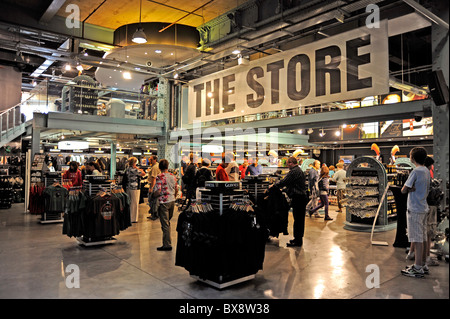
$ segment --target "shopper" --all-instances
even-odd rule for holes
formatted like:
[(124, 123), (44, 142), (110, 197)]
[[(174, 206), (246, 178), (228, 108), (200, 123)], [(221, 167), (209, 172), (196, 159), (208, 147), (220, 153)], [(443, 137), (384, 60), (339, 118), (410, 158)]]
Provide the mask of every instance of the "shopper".
[(198, 201), (201, 197), (201, 194), (199, 190), (200, 188), (204, 188), (207, 181), (213, 181), (214, 179), (212, 175), (212, 173), (209, 167), (211, 163), (209, 159), (205, 158), (202, 161), (202, 167), (197, 171), (195, 179), (196, 179), (196, 187), (197, 185), (196, 192), (196, 197)]
[(78, 167), (79, 166), (78, 162), (74, 161), (71, 161), (69, 165), (69, 169), (63, 173), (63, 180), (69, 180), (73, 186), (77, 187), (78, 186), (82, 186), (82, 174)]
[(245, 174), (248, 175), (257, 176), (261, 174), (262, 174), (262, 167), (259, 163), (258, 165), (258, 158), (253, 158), (255, 159), (250, 158), (249, 160), (249, 164), (248, 166)]
[[(321, 170), (318, 182), (318, 187), (320, 199), (320, 204), (311, 210), (309, 212), (310, 217), (317, 212), (317, 210), (323, 207), (324, 207), (325, 211), (325, 219), (323, 220), (333, 220), (329, 215), (329, 202), (328, 198), (329, 192), (329, 170), (327, 166), (323, 166)], [(315, 216), (317, 217), (321, 217), (320, 214), (319, 216)]]
[(150, 156), (149, 160), (151, 167), (150, 172), (149, 170), (148, 177), (149, 192), (150, 194), (153, 190), (154, 186), (156, 182), (156, 178), (161, 172), (159, 168), (159, 164), (156, 155), (151, 155), (153, 156)]
[(235, 161), (235, 157), (233, 153), (226, 153), (225, 156), (225, 160), (228, 164), (225, 170), (226, 171), (230, 181), (239, 181), (240, 179), (240, 173), (238, 164)]
[(225, 170), (228, 165), (228, 164), (225, 159), (225, 156), (223, 156), (222, 159), (222, 163), (218, 165), (218, 166), (215, 173), (216, 179), (216, 181), (229, 181), (229, 179), (228, 175)]
[(432, 241), (436, 233), (437, 221), (437, 209), (440, 203), (441, 194), (440, 185), (435, 181), (433, 181), (432, 174), (432, 170), (434, 162), (434, 159), (429, 156), (426, 157), (424, 165), (430, 172), (430, 179), (431, 177), (429, 192), (427, 198), (427, 203), (429, 207), (429, 211), (427, 215), (427, 243), (425, 251), (426, 253), (426, 266), (438, 266), (439, 262), (434, 259), (432, 259), (430, 253)]
[(246, 159), (244, 159), (244, 162), (239, 166), (240, 176), (241, 174), (241, 179), (244, 179), (245, 177), (245, 173), (247, 168), (249, 164), (248, 165), (248, 160)]
[(146, 218), (153, 219), (157, 218), (156, 217), (154, 213), (153, 215), (152, 212), (156, 212), (154, 209), (157, 207), (151, 207), (150, 205), (156, 206), (156, 202), (152, 200), (152, 195), (154, 186), (156, 182), (156, 178), (161, 172), (159, 168), (159, 165), (156, 154), (149, 157), (149, 162), (151, 166), (150, 170), (149, 170), (147, 179), (149, 187), (148, 198), (149, 206), (149, 213), (152, 214)]
[(196, 185), (195, 176), (197, 172), (198, 168), (196, 163), (197, 159), (192, 152), (189, 156), (190, 163), (189, 163), (184, 172), (183, 181), (185, 185), (186, 193), (186, 200), (192, 199), (195, 198)]
[(346, 175), (346, 171), (344, 170), (344, 166), (341, 162), (336, 164), (337, 169), (336, 173), (330, 178), (331, 181), (336, 182), (338, 210), (339, 213), (342, 212), (342, 201), (345, 197), (345, 194), (344, 196), (346, 185), (345, 181)]
[(306, 183), (306, 178), (304, 173), (298, 165), (298, 163), (295, 157), (290, 157), (287, 161), (287, 166), (289, 170), (288, 174), (281, 180), (272, 186), (281, 188), (286, 187), (286, 193), (291, 200), (291, 204), (293, 211), (294, 224), (293, 225), (293, 234), (294, 238), (286, 245), (289, 247), (299, 247), (303, 245), (306, 206), (307, 202)]
[(160, 219), (161, 227), (163, 235), (162, 238), (163, 245), (157, 248), (158, 251), (168, 251), (172, 250), (171, 239), (171, 226), (170, 221), (173, 216), (175, 199), (179, 190), (176, 178), (173, 174), (168, 172), (169, 163), (166, 159), (162, 159), (159, 163), (159, 168), (162, 172), (157, 176), (154, 191), (154, 196), (158, 197), (159, 201), (159, 207), (158, 212)]
[(131, 223), (138, 223), (139, 212), (140, 190), (140, 177), (144, 176), (145, 172), (141, 169), (137, 167), (137, 161), (138, 161), (136, 157), (130, 157), (128, 160), (128, 166), (125, 172), (127, 180), (126, 191), (129, 197), (130, 201), (130, 205)]
[[(309, 168), (308, 173), (308, 184), (309, 188), (310, 200), (307, 205), (307, 210), (311, 210), (315, 207), (317, 206), (318, 198), (319, 200), (319, 195), (318, 184), (317, 184), (319, 177), (320, 164), (321, 164), (319, 160), (315, 160), (313, 165)], [(320, 217), (320, 215), (315, 213), (315, 217)]]
[(98, 165), (94, 162), (93, 161), (89, 162), (85, 165), (86, 171), (86, 175), (101, 175)]
[(335, 166), (331, 165), (329, 167), (329, 177), (332, 178), (336, 170)]
[(407, 205), (407, 230), (409, 242), (414, 245), (415, 261), (413, 265), (407, 267), (400, 271), (402, 275), (419, 278), (424, 277), (424, 274), (429, 272), (428, 267), (425, 263), (426, 259), (427, 231), (427, 223), (426, 219), (429, 208), (427, 202), (427, 198), (429, 190), (430, 180), (430, 174), (428, 169), (424, 166), (427, 155), (426, 149), (420, 147), (415, 147), (410, 152), (410, 160), (416, 167), (410, 174), (401, 191), (408, 194)]

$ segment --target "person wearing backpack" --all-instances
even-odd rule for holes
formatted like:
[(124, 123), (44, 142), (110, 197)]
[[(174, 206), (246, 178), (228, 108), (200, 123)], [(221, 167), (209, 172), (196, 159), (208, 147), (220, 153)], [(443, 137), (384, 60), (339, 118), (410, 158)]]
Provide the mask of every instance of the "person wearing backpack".
[(325, 207), (325, 219), (323, 220), (334, 220), (329, 216), (328, 212), (329, 204), (328, 198), (329, 190), (329, 170), (327, 166), (323, 166), (320, 172), (318, 183), (319, 192), (320, 200), (320, 204), (316, 207), (309, 211), (310, 216), (316, 212), (319, 208)]

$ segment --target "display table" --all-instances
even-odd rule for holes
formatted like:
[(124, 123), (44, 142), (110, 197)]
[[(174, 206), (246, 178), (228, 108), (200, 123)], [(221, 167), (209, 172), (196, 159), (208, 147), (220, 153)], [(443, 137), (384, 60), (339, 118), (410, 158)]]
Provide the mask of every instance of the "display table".
[(407, 225), (406, 221), (407, 201), (407, 194), (402, 194), (400, 186), (391, 185), (389, 188), (393, 193), (397, 209), (397, 231), (395, 239), (393, 246), (396, 247), (406, 248), (410, 246), (406, 232)]

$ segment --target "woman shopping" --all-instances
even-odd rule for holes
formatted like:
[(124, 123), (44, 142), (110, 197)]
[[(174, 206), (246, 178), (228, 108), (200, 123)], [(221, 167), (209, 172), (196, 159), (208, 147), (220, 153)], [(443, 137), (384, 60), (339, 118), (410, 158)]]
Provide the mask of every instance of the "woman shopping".
[(317, 210), (323, 207), (325, 207), (325, 220), (332, 220), (332, 219), (329, 215), (329, 203), (328, 199), (329, 189), (329, 171), (328, 167), (324, 166), (323, 166), (320, 172), (318, 183), (319, 188), (320, 204), (316, 207), (309, 211), (310, 218), (314, 213), (316, 217), (321, 217), (320, 215), (316, 214)]
[(137, 167), (137, 157), (130, 157), (128, 161), (128, 166), (125, 172), (127, 180), (126, 191), (130, 199), (130, 208), (131, 220), (134, 224), (138, 222), (139, 212), (140, 188), (140, 177), (144, 176), (145, 172), (141, 169)]
[(176, 177), (172, 174), (168, 172), (169, 163), (166, 159), (162, 159), (159, 163), (159, 168), (161, 172), (157, 177), (152, 196), (158, 197), (159, 203), (158, 213), (160, 218), (161, 227), (163, 235), (162, 242), (163, 240), (163, 245), (157, 248), (158, 251), (168, 251), (172, 250), (170, 221), (173, 216), (175, 199), (179, 190)]
[(82, 176), (81, 172), (78, 168), (78, 163), (74, 161), (73, 161), (69, 163), (69, 168), (63, 175), (63, 180), (66, 180), (71, 182), (72, 186), (82, 186)]

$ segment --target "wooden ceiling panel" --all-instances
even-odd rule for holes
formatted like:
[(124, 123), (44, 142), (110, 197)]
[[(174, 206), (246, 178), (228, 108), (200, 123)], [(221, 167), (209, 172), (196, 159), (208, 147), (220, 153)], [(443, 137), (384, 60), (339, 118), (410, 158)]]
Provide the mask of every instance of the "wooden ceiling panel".
[[(193, 1), (179, 0), (142, 0), (142, 22), (166, 22), (169, 24), (175, 22), (193, 27), (197, 27), (238, 6), (246, 2), (243, 0), (212, 0), (197, 0)], [(139, 14), (140, 0), (100, 0), (72, 0), (69, 4), (76, 4), (80, 9), (80, 20), (82, 21), (92, 14), (86, 21), (87, 23), (115, 30), (122, 25), (139, 22)], [(66, 11), (66, 5), (63, 5), (56, 15), (66, 17), (71, 13)], [(187, 14), (195, 10), (194, 14)], [(204, 5), (203, 9), (197, 9)], [(99, 9), (93, 13), (96, 8)]]

